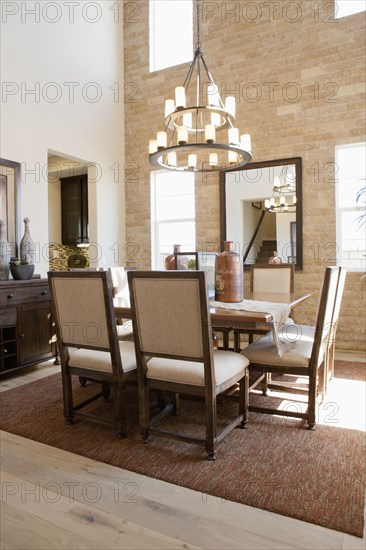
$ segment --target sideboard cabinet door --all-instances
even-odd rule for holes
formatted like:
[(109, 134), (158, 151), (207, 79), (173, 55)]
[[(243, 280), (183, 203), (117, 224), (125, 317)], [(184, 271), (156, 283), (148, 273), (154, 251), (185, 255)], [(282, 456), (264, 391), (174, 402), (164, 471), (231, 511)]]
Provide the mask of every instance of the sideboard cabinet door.
[(52, 327), (50, 305), (47, 301), (42, 303), (31, 303), (18, 306), (18, 315), (19, 361), (20, 365), (24, 365), (44, 360), (54, 355), (52, 340)]

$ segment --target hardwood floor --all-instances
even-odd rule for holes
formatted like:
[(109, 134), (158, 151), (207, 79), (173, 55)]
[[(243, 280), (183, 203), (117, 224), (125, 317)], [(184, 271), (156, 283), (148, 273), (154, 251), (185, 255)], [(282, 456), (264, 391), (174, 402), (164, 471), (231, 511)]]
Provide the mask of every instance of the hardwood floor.
[[(1, 431), (1, 474), (2, 502), (0, 532), (0, 548), (7, 549), (74, 549), (78, 548), (97, 549), (101, 548), (154, 549), (196, 548), (225, 549), (346, 549), (360, 550), (365, 548), (365, 540), (296, 520), (236, 503), (226, 501), (98, 462)], [(57, 372), (59, 369), (50, 362), (1, 382), (1, 392)], [(341, 359), (357, 360), (352, 356), (346, 356)]]

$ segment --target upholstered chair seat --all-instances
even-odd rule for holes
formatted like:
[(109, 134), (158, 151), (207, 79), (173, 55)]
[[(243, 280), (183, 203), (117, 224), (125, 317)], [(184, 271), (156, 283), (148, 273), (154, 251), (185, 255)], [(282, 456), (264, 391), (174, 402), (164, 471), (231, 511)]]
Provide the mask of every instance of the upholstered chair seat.
[[(240, 352), (248, 358), (250, 362), (259, 365), (265, 365), (269, 364), (277, 366), (287, 367), (288, 369), (300, 367), (304, 368), (308, 368), (312, 352), (314, 336), (304, 335), (297, 340), (291, 341), (280, 339), (282, 355), (279, 355), (278, 350), (273, 340), (272, 334), (264, 336)], [(318, 363), (320, 364), (324, 358), (324, 349), (320, 348)]]
[[(146, 375), (148, 379), (157, 379), (172, 382), (201, 386), (205, 386), (204, 369), (204, 364), (200, 362), (190, 361), (184, 361), (154, 357), (147, 363), (147, 370)], [(249, 362), (247, 359), (239, 354), (233, 355), (233, 353), (227, 351), (219, 350), (213, 352), (215, 380), (215, 386), (218, 387), (228, 379), (243, 372), (243, 369), (248, 366)]]
[(117, 331), (118, 339), (122, 341), (133, 342), (134, 338), (132, 322), (131, 320), (127, 320), (122, 322), (122, 324), (117, 324)]
[[(90, 369), (98, 371), (100, 370), (112, 373), (112, 365), (110, 353), (108, 352), (97, 350), (69, 348), (69, 367), (75, 367), (81, 369)], [(124, 373), (136, 370), (136, 361), (134, 344), (131, 342), (127, 342), (119, 341), (119, 347)]]

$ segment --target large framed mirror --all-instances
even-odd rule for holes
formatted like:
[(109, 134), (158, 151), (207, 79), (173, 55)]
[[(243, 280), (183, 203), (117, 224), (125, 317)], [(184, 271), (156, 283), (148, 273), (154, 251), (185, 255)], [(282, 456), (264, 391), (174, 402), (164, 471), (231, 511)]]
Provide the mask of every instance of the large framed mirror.
[(250, 264), (263, 262), (267, 263), (275, 250), (283, 263), (294, 263), (297, 269), (303, 269), (302, 222), (302, 157), (295, 157), (247, 164), (239, 170), (220, 173), (220, 236), (221, 242), (228, 240), (234, 242), (234, 249), (242, 255), (244, 268), (250, 268)]
[(20, 171), (21, 165), (17, 162), (0, 158), (0, 219), (4, 222), (5, 228), (5, 239), (11, 244), (11, 256), (17, 256), (21, 230), (20, 209)]

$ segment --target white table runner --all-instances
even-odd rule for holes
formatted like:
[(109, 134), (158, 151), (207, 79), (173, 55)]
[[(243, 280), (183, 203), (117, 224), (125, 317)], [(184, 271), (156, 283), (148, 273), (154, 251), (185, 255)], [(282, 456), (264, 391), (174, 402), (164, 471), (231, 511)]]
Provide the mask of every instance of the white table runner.
[(228, 303), (216, 301), (210, 301), (210, 306), (217, 308), (221, 308), (235, 310), (241, 310), (255, 312), (269, 313), (273, 319), (269, 324), (271, 325), (274, 341), (280, 356), (282, 356), (280, 341), (278, 335), (278, 329), (285, 324), (289, 315), (291, 309), (289, 305), (284, 303), (278, 303), (266, 301), (244, 300), (242, 302), (234, 303)]

